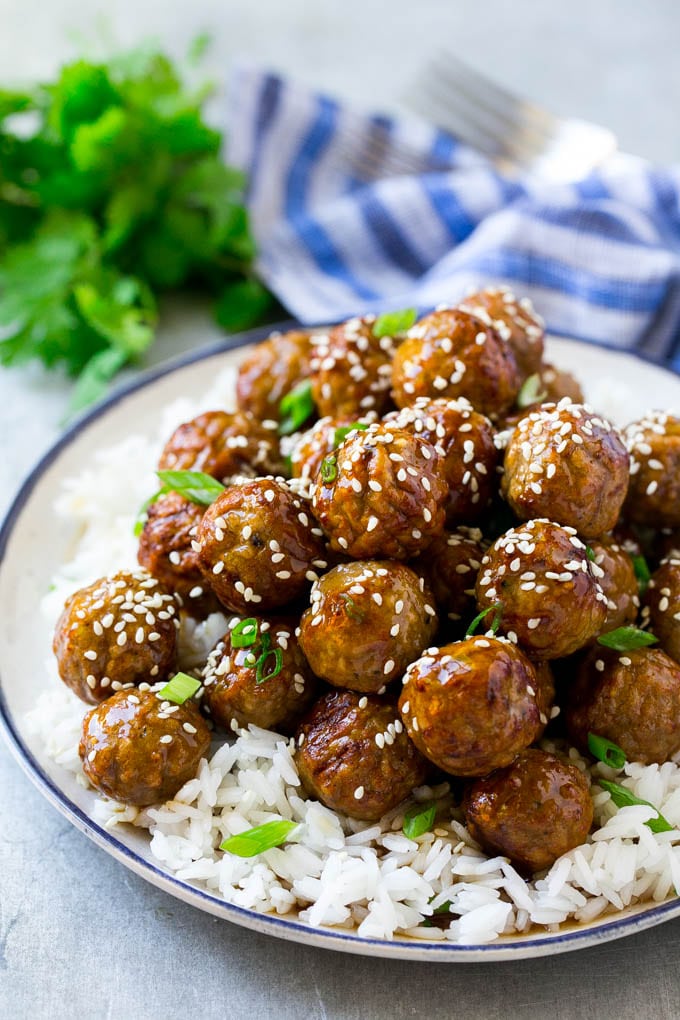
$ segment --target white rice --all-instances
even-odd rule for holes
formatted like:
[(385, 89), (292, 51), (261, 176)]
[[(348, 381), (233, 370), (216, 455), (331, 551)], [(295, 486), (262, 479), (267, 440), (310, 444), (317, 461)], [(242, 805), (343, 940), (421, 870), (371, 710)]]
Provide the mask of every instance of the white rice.
[[(596, 827), (587, 843), (560, 858), (545, 875), (526, 882), (504, 857), (487, 858), (465, 829), (460, 811), (452, 807), (448, 784), (415, 790), (412, 799), (374, 824), (348, 819), (305, 797), (294, 765), (292, 740), (252, 726), (212, 749), (211, 756), (171, 802), (141, 810), (96, 796), (92, 816), (108, 828), (125, 823), (149, 829), (151, 853), (168, 871), (237, 905), (270, 914), (296, 914), (311, 926), (339, 927), (381, 940), (402, 934), (426, 940), (478, 945), (535, 928), (553, 931), (566, 921), (589, 922), (640, 901), (659, 901), (680, 893), (680, 830), (654, 834), (645, 823), (655, 814), (651, 808), (636, 805), (618, 810), (597, 783), (599, 778), (617, 778), (637, 796), (653, 803), (672, 824), (680, 825), (680, 768), (673, 763), (645, 766), (629, 763), (620, 776), (602, 764), (590, 767), (573, 748), (567, 754), (591, 778)], [(56, 510), (79, 534), (72, 558), (62, 566), (42, 606), (47, 626), (53, 626), (68, 594), (104, 574), (136, 565), (133, 525), (138, 508), (156, 487), (154, 468), (164, 440), (179, 423), (208, 408), (232, 406), (234, 370), (226, 370), (200, 401), (179, 400), (167, 409), (156, 437), (133, 435), (104, 450), (77, 477), (66, 480)], [(41, 737), (48, 754), (87, 787), (77, 752), (81, 721), (86, 707), (59, 682), (54, 662), (49, 662), (49, 683), (29, 717), (30, 728)], [(300, 823), (287, 844), (246, 860), (216, 849), (226, 837), (279, 817)], [(201, 625), (185, 619), (180, 634), (180, 661), (183, 669), (200, 665), (228, 625), (225, 616), (216, 613)], [(415, 802), (434, 800), (440, 805), (435, 830), (412, 840), (402, 834), (403, 813)], [(428, 925), (427, 918), (448, 903), (456, 918), (446, 930)], [(615, 393), (617, 404), (623, 404), (626, 395)], [(545, 741), (546, 749), (566, 751)]]

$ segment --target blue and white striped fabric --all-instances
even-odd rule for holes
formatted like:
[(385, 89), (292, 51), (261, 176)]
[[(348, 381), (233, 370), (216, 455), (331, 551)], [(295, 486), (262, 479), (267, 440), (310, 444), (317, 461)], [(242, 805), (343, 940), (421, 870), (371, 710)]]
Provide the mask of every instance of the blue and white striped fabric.
[[(562, 186), (535, 179), (511, 180), (496, 172), (481, 156), (437, 130), (419, 122), (361, 114), (271, 74), (245, 68), (237, 71), (231, 92), (230, 159), (249, 174), (249, 205), (261, 254), (259, 268), (266, 283), (292, 315), (307, 323), (336, 320), (359, 313), (411, 306), (427, 307), (456, 300), (472, 287), (502, 281), (532, 298), (551, 332), (641, 351), (680, 368), (680, 166), (662, 170), (634, 157), (618, 156), (586, 179)], [(392, 176), (370, 181), (358, 179), (354, 167), (357, 147), (379, 130), (386, 147), (427, 157), (429, 169), (419, 176)]]

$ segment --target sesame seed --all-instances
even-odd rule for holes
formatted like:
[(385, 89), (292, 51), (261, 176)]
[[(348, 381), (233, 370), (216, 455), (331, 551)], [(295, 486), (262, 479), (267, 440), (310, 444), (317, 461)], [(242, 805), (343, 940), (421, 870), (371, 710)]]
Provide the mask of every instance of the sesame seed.
[(624, 666), (628, 666), (632, 665), (632, 661), (629, 657), (625, 656), (621, 656), (618, 660), (620, 664)]
[(94, 662), (97, 658), (97, 652), (94, 650), (88, 650), (84, 652), (84, 658)]
[(605, 662), (601, 659), (599, 659), (595, 661), (595, 669), (600, 672), (604, 671), (605, 667)]
[(384, 675), (388, 675), (394, 668), (395, 664), (394, 660), (388, 659), (384, 665), (383, 671)]
[(358, 800), (362, 799), (365, 791), (363, 786), (360, 786), (355, 789), (354, 794), (354, 798)]
[(172, 735), (168, 734), (165, 734), (159, 738), (159, 742), (165, 744), (169, 744), (173, 739)]
[[(367, 532), (373, 531), (377, 526), (379, 522), (377, 516), (371, 515), (367, 523), (366, 528)], [(340, 539), (337, 540), (340, 542)]]
[(368, 706), (368, 701), (367, 697), (364, 696), (359, 699), (358, 706), (360, 709), (364, 709)]

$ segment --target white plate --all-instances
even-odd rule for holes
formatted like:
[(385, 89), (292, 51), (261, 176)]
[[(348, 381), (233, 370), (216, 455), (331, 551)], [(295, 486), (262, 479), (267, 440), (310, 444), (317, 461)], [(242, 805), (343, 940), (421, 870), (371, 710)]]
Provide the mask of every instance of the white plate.
[[(680, 899), (644, 905), (587, 925), (570, 927), (555, 934), (547, 933), (503, 938), (490, 945), (463, 945), (398, 938), (388, 941), (363, 938), (345, 931), (311, 928), (295, 918), (263, 915), (230, 904), (168, 873), (150, 857), (147, 832), (129, 830), (106, 831), (91, 818), (94, 794), (80, 787), (72, 776), (46, 757), (37, 738), (26, 731), (25, 715), (46, 683), (43, 663), (50, 652), (51, 638), (36, 609), (58, 565), (68, 558), (72, 534), (49, 513), (63, 478), (77, 473), (99, 447), (108, 445), (129, 431), (155, 433), (160, 410), (177, 397), (209, 388), (218, 370), (243, 358), (243, 345), (263, 337), (264, 330), (232, 338), (228, 347), (210, 348), (158, 371), (121, 390), (75, 425), (38, 464), (15, 500), (0, 534), (0, 616), (3, 622), (0, 638), (0, 723), (13, 754), (39, 789), (70, 821), (116, 859), (165, 891), (214, 915), (275, 936), (342, 951), (387, 957), (433, 961), (484, 961), (533, 957), (581, 948), (632, 933), (680, 915)], [(550, 340), (549, 355), (559, 366), (573, 371), (596, 402), (605, 390), (620, 422), (635, 419), (651, 407), (680, 411), (680, 377), (634, 356), (567, 340)]]

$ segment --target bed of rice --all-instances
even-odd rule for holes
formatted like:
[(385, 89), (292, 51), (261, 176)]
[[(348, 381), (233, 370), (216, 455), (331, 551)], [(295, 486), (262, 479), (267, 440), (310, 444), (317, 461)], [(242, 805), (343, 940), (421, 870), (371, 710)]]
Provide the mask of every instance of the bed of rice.
[[(290, 739), (251, 726), (212, 748), (210, 760), (203, 760), (197, 775), (168, 803), (141, 810), (96, 797), (92, 817), (108, 828), (123, 824), (147, 828), (154, 857), (174, 875), (244, 908), (281, 915), (295, 911), (310, 926), (334, 926), (378, 939), (401, 935), (466, 944), (487, 944), (503, 934), (522, 933), (538, 927), (554, 932), (565, 921), (587, 922), (642, 900), (662, 901), (680, 891), (680, 830), (653, 834), (646, 823), (654, 809), (639, 805), (616, 810), (597, 778), (615, 779), (658, 807), (671, 824), (680, 826), (680, 768), (674, 763), (646, 766), (631, 763), (619, 774), (601, 764), (590, 768), (574, 749), (559, 748), (592, 777), (596, 827), (588, 842), (559, 859), (545, 876), (526, 882), (504, 857), (488, 858), (471, 838), (451, 801), (448, 784), (414, 790), (413, 799), (372, 824), (350, 820), (305, 797), (296, 772)], [(46, 626), (52, 627), (68, 594), (98, 577), (137, 563), (133, 524), (137, 509), (157, 486), (154, 469), (162, 443), (176, 425), (206, 408), (231, 406), (235, 375), (226, 369), (199, 401), (178, 400), (166, 410), (156, 436), (132, 435), (104, 450), (76, 477), (65, 480), (55, 512), (74, 525), (78, 538), (72, 557), (60, 570), (42, 606)], [(84, 705), (59, 682), (54, 662), (49, 661), (45, 691), (30, 714), (29, 725), (39, 735), (50, 756), (86, 786), (77, 750)], [(248, 860), (215, 850), (224, 838), (280, 816), (300, 823), (289, 843)], [(226, 628), (227, 620), (217, 613), (200, 625), (184, 621), (180, 634), (182, 668), (198, 667)], [(403, 814), (414, 802), (434, 800), (439, 804), (435, 829), (412, 841), (401, 833)], [(620, 420), (626, 394), (615, 392), (617, 407), (589, 394), (600, 410)], [(428, 924), (427, 918), (448, 903), (455, 918), (447, 929)]]

